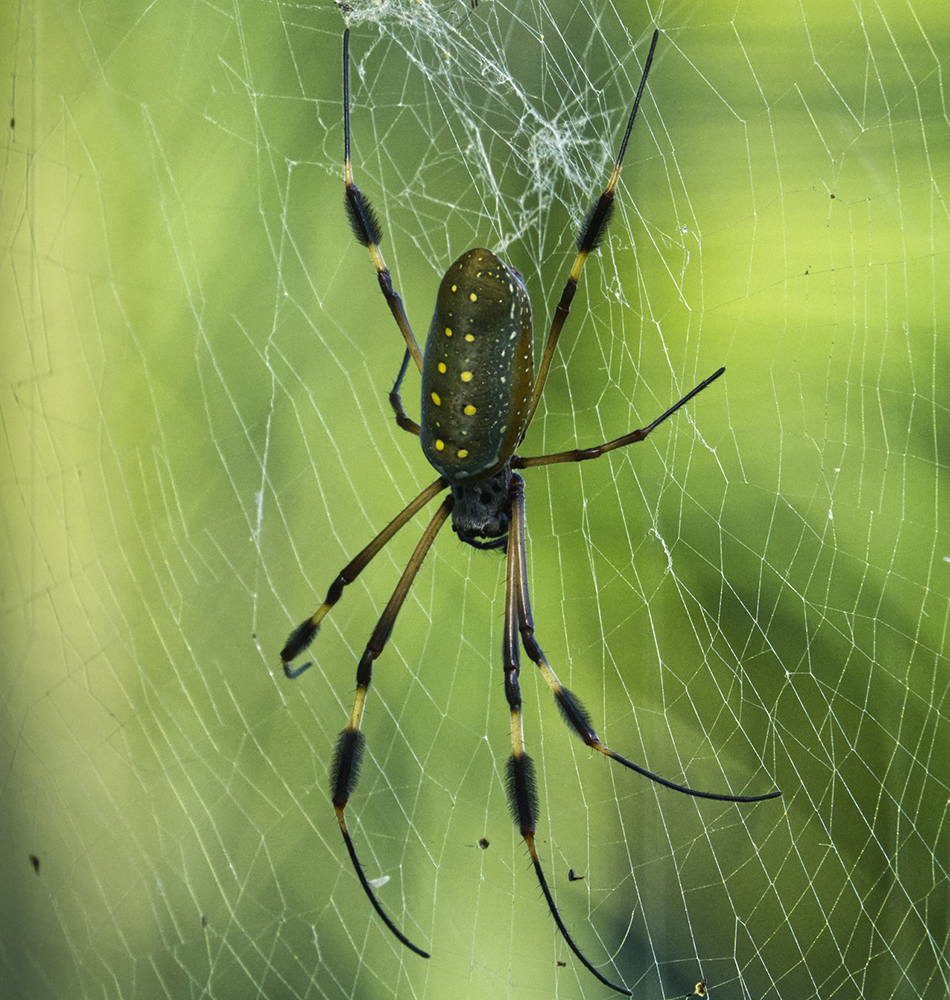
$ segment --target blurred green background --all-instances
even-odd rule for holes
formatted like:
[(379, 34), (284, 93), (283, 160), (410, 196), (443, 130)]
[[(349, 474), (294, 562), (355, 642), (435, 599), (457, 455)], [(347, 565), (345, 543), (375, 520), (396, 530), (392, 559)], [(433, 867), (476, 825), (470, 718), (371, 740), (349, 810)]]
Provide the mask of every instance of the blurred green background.
[[(620, 772), (571, 739), (530, 662), (523, 672), (526, 738), (540, 775), (539, 849), (566, 923), (590, 959), (641, 997), (681, 997), (705, 977), (712, 997), (804, 998), (944, 996), (950, 979), (948, 628), (947, 428), (950, 129), (945, 88), (950, 12), (927, 2), (860, 7), (703, 3), (384, 2), (352, 3), (354, 165), (386, 231), (383, 248), (421, 342), (443, 268), (472, 244), (502, 252), (527, 280), (540, 339), (571, 262), (573, 229), (607, 178), (654, 24), (662, 33), (608, 239), (589, 263), (525, 455), (595, 443), (646, 423), (722, 363), (728, 374), (643, 444), (595, 463), (526, 473), (532, 596), (540, 644), (613, 748), (676, 781), (748, 795), (782, 787), (783, 799), (750, 807), (696, 802)], [(433, 956), (427, 963), (398, 946), (372, 912), (347, 861), (327, 792), (327, 766), (353, 697), (355, 663), (426, 519), (419, 516), (344, 595), (312, 649), (316, 667), (293, 684), (282, 678), (278, 653), (290, 629), (318, 605), (335, 573), (433, 476), (413, 439), (396, 429), (385, 398), (401, 356), (399, 335), (343, 213), (340, 42), (345, 17), (337, 5), (22, 2), (0, 13), (0, 43), (9, 108), (2, 181), (3, 553), (0, 997), (604, 997), (557, 936), (504, 799), (509, 720), (502, 689), (503, 560), (442, 535), (423, 568), (376, 672), (364, 723), (370, 749), (348, 814), (358, 852), (394, 920)], [(403, 398), (415, 415), (418, 381), (411, 372)]]

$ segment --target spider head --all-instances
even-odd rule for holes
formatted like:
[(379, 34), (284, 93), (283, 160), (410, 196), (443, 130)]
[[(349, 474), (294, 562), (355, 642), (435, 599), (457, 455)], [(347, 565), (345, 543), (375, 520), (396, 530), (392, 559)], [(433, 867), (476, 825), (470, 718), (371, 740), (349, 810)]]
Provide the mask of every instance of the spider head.
[(478, 549), (506, 548), (509, 519), (509, 490), (512, 474), (510, 460), (497, 473), (479, 480), (453, 482), (451, 488), (455, 503), (452, 512), (452, 528), (461, 540)]

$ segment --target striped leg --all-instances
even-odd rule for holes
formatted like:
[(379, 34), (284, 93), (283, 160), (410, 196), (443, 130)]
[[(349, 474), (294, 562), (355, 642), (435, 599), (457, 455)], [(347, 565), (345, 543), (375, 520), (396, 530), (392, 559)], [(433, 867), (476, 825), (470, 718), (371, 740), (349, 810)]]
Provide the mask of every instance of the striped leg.
[(565, 927), (547, 883), (536, 849), (535, 834), (538, 799), (532, 759), (525, 752), (522, 725), (522, 702), (519, 683), (520, 662), (519, 633), (522, 629), (522, 606), (527, 597), (525, 564), (526, 556), (523, 479), (514, 473), (511, 488), (511, 514), (508, 537), (503, 658), (505, 678), (505, 693), (509, 705), (511, 720), (512, 753), (507, 770), (507, 790), (511, 814), (525, 841), (541, 888), (554, 921), (567, 944), (584, 966), (601, 982), (619, 993), (630, 995), (630, 991), (609, 981), (585, 957)]
[(447, 480), (440, 478), (424, 490), (377, 535), (338, 575), (330, 586), (325, 601), (314, 614), (299, 625), (289, 636), (281, 655), (285, 675), (290, 679), (298, 677), (312, 664), (308, 662), (297, 668), (291, 668), (290, 663), (308, 647), (313, 640), (323, 619), (340, 598), (344, 587), (353, 582), (367, 565), (399, 530), (426, 504), (448, 486)]
[(424, 558), (451, 511), (454, 501), (449, 495), (443, 501), (418, 543), (394, 592), (374, 630), (359, 663), (357, 671), (357, 689), (351, 714), (346, 728), (340, 733), (331, 770), (334, 807), (343, 838), (356, 873), (365, 892), (376, 911), (387, 927), (400, 942), (422, 957), (429, 958), (428, 954), (410, 941), (395, 925), (378, 900), (361, 866), (346, 824), (344, 812), (357, 783), (366, 739), (360, 729), (366, 698), (371, 681), (373, 662), (382, 652), (391, 634), (395, 621)]
[(351, 157), (351, 140), (349, 106), (349, 29), (345, 29), (343, 40), (343, 86), (345, 154), (344, 171), (346, 198), (345, 204), (354, 236), (369, 251), (378, 275), (379, 285), (406, 343), (406, 355), (390, 397), (390, 401), (400, 428), (419, 435), (419, 427), (406, 416), (402, 406), (399, 390), (410, 355), (421, 373), (422, 357), (400, 297), (393, 287), (391, 275), (381, 252), (382, 229), (369, 199), (364, 197), (354, 180)]
[(613, 171), (606, 188), (598, 200), (589, 211), (577, 236), (578, 253), (556, 309), (540, 364), (526, 420), (524, 425), (527, 430), (539, 402), (561, 332), (570, 310), (584, 266), (590, 253), (599, 245), (606, 231), (613, 208), (613, 202), (627, 146), (643, 93), (660, 32), (654, 31), (638, 89)]
[[(696, 790), (661, 777), (622, 756), (603, 744), (593, 727), (588, 712), (574, 694), (562, 685), (535, 639), (527, 579), (525, 552), (525, 511), (522, 478), (515, 473), (512, 478), (512, 490), (510, 539), (519, 538), (520, 556), (517, 576), (513, 580), (509, 562), (509, 587), (514, 587), (518, 631), (526, 653), (538, 667), (554, 694), (563, 718), (571, 728), (588, 746), (652, 781), (685, 794), (701, 798), (733, 802), (756, 802), (781, 796), (779, 789), (758, 796), (740, 796)], [(509, 540), (509, 554), (513, 544)]]

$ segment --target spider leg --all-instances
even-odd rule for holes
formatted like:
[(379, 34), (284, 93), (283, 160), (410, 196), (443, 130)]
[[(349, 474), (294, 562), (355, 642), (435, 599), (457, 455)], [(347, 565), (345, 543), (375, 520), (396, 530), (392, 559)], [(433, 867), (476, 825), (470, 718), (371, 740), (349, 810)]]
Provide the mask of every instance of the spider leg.
[(658, 39), (659, 31), (655, 30), (625, 132), (608, 185), (598, 200), (590, 209), (578, 233), (577, 240), (578, 253), (556, 309), (542, 358), (524, 426), (526, 431), (540, 400), (559, 337), (569, 313), (584, 266), (589, 255), (599, 244), (604, 235), (612, 213), (614, 196), (629, 139), (642, 97)]
[(349, 88), (349, 29), (345, 29), (343, 40), (343, 98), (345, 145), (345, 170), (346, 206), (354, 236), (369, 251), (378, 274), (379, 285), (406, 343), (407, 348), (421, 373), (422, 367), (422, 356), (412, 331), (400, 297), (393, 287), (391, 276), (380, 249), (382, 234), (380, 223), (368, 199), (364, 197), (354, 181), (350, 151)]
[(384, 910), (363, 871), (347, 828), (344, 814), (349, 798), (357, 784), (362, 756), (365, 748), (365, 738), (360, 729), (366, 698), (371, 681), (373, 662), (382, 652), (392, 632), (395, 621), (424, 558), (452, 509), (454, 498), (450, 495), (444, 499), (420, 539), (401, 577), (368, 642), (357, 668), (357, 687), (353, 706), (347, 726), (339, 735), (331, 771), (334, 807), (343, 838), (355, 870), (365, 892), (376, 911), (387, 927), (400, 942), (422, 957), (429, 958), (428, 954), (410, 941), (396, 926)]
[(330, 586), (325, 601), (311, 617), (307, 619), (291, 633), (281, 654), (284, 672), (289, 679), (294, 679), (311, 666), (310, 661), (297, 668), (291, 668), (290, 663), (309, 646), (316, 634), (323, 619), (339, 599), (345, 586), (353, 582), (360, 573), (388, 542), (412, 517), (434, 497), (448, 486), (447, 480), (440, 478), (424, 490), (411, 502), (341, 571)]
[[(664, 778), (632, 762), (603, 744), (593, 727), (589, 714), (574, 694), (562, 685), (535, 639), (533, 617), (531, 611), (525, 558), (522, 553), (519, 559), (519, 575), (513, 582), (516, 592), (518, 626), (522, 643), (529, 657), (537, 666), (552, 690), (563, 718), (586, 745), (658, 784), (695, 797), (732, 802), (756, 802), (781, 796), (780, 789), (758, 796), (740, 796), (696, 790)], [(524, 526), (525, 514), (522, 478), (516, 475), (512, 479), (512, 520), (521, 526), (510, 530), (519, 530), (523, 550), (525, 534)]]
[(684, 405), (721, 376), (726, 370), (722, 366), (646, 427), (636, 430), (604, 444), (584, 449), (576, 449), (547, 455), (527, 457), (515, 456), (512, 461), (512, 468), (524, 468), (563, 463), (579, 462), (597, 458), (608, 452), (643, 440), (658, 426), (675, 413)]
[(542, 891), (556, 925), (566, 943), (585, 967), (601, 982), (619, 993), (631, 995), (630, 991), (609, 981), (585, 957), (565, 927), (547, 883), (536, 849), (535, 832), (538, 802), (533, 763), (524, 746), (519, 678), (520, 666), (519, 633), (521, 626), (521, 606), (526, 576), (523, 479), (516, 474), (512, 477), (511, 500), (512, 509), (507, 548), (504, 637), (503, 654), (506, 698), (510, 707), (512, 751), (507, 768), (507, 792), (511, 814), (525, 841)]
[(417, 436), (421, 435), (421, 429), (419, 424), (409, 418), (404, 411), (399, 390), (406, 373), (411, 355), (408, 348), (404, 353), (400, 369), (393, 387), (389, 394), (390, 404), (394, 412), (397, 424), (400, 428)]

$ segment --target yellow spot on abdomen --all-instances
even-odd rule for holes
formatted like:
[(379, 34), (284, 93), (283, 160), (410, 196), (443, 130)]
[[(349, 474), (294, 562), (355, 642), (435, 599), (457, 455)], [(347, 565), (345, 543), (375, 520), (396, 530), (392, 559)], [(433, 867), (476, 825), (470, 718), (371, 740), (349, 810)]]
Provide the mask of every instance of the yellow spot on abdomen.
[(476, 293), (472, 292), (469, 297), (471, 302), (473, 302), (477, 301), (477, 297)]
[(438, 371), (443, 374), (447, 371), (446, 366), (443, 362), (439, 362), (437, 368), (438, 366)]
[(465, 406), (463, 411), (465, 415), (472, 416), (477, 412), (474, 405), (469, 404)]
[(436, 392), (432, 392), (431, 395), (432, 402), (437, 406), (441, 406), (441, 401), (440, 397)]
[(465, 340), (468, 342), (474, 342), (475, 338), (473, 334), (470, 333), (465, 335)]
[(465, 449), (460, 449), (457, 453), (457, 457), (463, 459), (468, 457), (469, 452)]
[(460, 377), (463, 382), (467, 382), (471, 381), (473, 377), (473, 373), (470, 371), (464, 371), (460, 373)]
[(453, 332), (451, 328), (446, 326), (445, 330), (445, 334), (447, 337), (451, 337)]
[(445, 446), (444, 442), (440, 439), (436, 439), (435, 443), (436, 451), (440, 451), (444, 450)]

